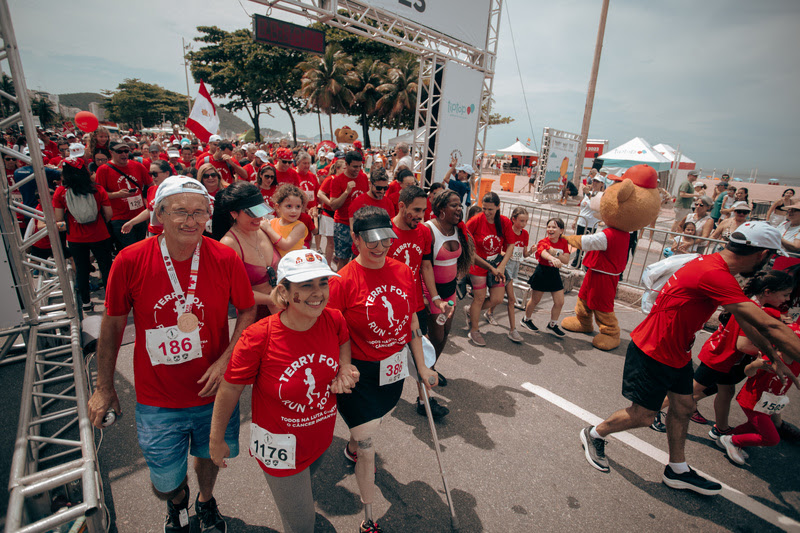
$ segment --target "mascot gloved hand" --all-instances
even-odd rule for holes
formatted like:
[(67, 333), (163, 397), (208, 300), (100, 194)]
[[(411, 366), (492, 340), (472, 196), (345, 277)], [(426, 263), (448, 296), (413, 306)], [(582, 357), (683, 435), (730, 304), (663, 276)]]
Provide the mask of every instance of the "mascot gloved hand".
[(593, 338), (592, 344), (600, 350), (612, 350), (620, 346), (620, 330), (614, 310), (614, 302), (620, 274), (624, 271), (627, 264), (631, 232), (638, 231), (652, 221), (660, 208), (657, 173), (651, 166), (643, 164), (629, 168), (621, 177), (609, 176), (616, 183), (611, 186), (598, 198), (600, 215), (607, 228), (594, 234), (574, 235), (565, 237), (571, 246), (586, 252), (583, 263), (587, 270), (578, 295), (574, 317), (566, 317), (561, 324), (562, 328), (569, 331), (589, 333), (593, 332), (593, 315), (601, 332)]

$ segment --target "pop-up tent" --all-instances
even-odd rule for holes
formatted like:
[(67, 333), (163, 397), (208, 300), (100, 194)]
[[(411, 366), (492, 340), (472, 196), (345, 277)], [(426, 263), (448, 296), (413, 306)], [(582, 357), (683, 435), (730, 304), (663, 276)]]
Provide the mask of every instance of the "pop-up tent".
[[(661, 154), (671, 162), (675, 162), (678, 157), (677, 150), (672, 147), (672, 146), (662, 143), (653, 146), (653, 149)], [(678, 163), (678, 169), (683, 170), (694, 170), (696, 167), (696, 162), (686, 156), (685, 154), (681, 153), (679, 162)]]
[(524, 145), (521, 141), (517, 140), (515, 143), (508, 147), (497, 151), (497, 152), (509, 155), (526, 156), (537, 156), (540, 154)]
[(670, 170), (671, 161), (666, 157), (657, 151), (645, 140), (639, 137), (635, 137), (622, 145), (602, 155), (603, 165), (604, 167), (624, 170), (639, 164), (647, 164), (653, 167), (657, 172)]

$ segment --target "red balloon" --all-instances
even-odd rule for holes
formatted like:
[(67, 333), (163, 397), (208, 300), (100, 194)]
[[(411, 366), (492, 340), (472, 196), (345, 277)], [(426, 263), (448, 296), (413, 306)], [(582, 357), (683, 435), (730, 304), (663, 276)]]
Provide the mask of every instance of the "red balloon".
[(87, 133), (94, 132), (98, 128), (99, 124), (98, 118), (92, 113), (87, 111), (81, 111), (76, 114), (75, 119), (75, 124), (83, 131)]

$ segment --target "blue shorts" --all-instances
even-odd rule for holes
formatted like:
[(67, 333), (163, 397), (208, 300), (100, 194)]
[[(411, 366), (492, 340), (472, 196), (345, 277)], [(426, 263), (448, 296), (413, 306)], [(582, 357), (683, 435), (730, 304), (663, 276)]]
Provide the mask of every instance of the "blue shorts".
[(353, 256), (352, 247), (353, 242), (350, 232), (350, 228), (348, 225), (340, 223), (334, 223), (334, 254), (337, 259), (349, 259)]
[[(149, 406), (137, 403), (135, 413), (138, 441), (150, 471), (151, 481), (156, 490), (162, 493), (168, 493), (178, 488), (187, 475), (188, 455), (200, 458), (210, 458), (209, 447), (210, 427), (214, 403), (197, 407), (183, 408), (165, 408)], [(230, 458), (239, 454), (239, 410), (238, 403), (225, 431), (225, 440), (230, 450)]]

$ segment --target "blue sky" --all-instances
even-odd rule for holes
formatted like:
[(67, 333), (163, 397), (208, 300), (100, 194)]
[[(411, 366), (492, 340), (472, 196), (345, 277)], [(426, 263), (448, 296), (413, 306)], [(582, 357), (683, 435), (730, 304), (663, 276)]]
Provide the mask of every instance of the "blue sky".
[[(589, 137), (609, 139), (612, 148), (636, 136), (680, 147), (706, 171), (736, 169), (736, 174), (746, 178), (755, 167), (761, 176), (798, 176), (794, 154), (800, 143), (798, 92), (800, 85), (799, 23), (800, 3), (792, 0), (749, 1), (741, 0), (680, 0), (658, 3), (629, 0), (611, 0)], [(124, 78), (138, 78), (185, 94), (186, 87), (181, 54), (181, 37), (191, 41), (198, 25), (216, 25), (228, 31), (250, 26), (249, 14), (266, 12), (264, 6), (245, 0), (174, 2), (143, 0), (137, 2), (8, 0), (29, 88), (56, 93), (113, 90)], [(516, 118), (514, 124), (492, 127), (486, 144), (491, 151), (533, 136), (538, 143), (544, 126), (579, 133), (581, 125), (601, 3), (597, 0), (560, 0), (556, 2), (504, 0), (494, 89), (495, 111)], [(262, 126), (288, 131), (291, 125), (285, 114), (274, 108), (275, 118), (262, 118)], [(510, 28), (513, 32), (533, 126), (527, 120)], [(298, 131), (312, 136), (319, 131), (315, 115), (298, 119)], [(346, 125), (357, 127), (351, 117), (334, 117), (334, 128)], [(271, 16), (289, 18), (276, 9)]]

